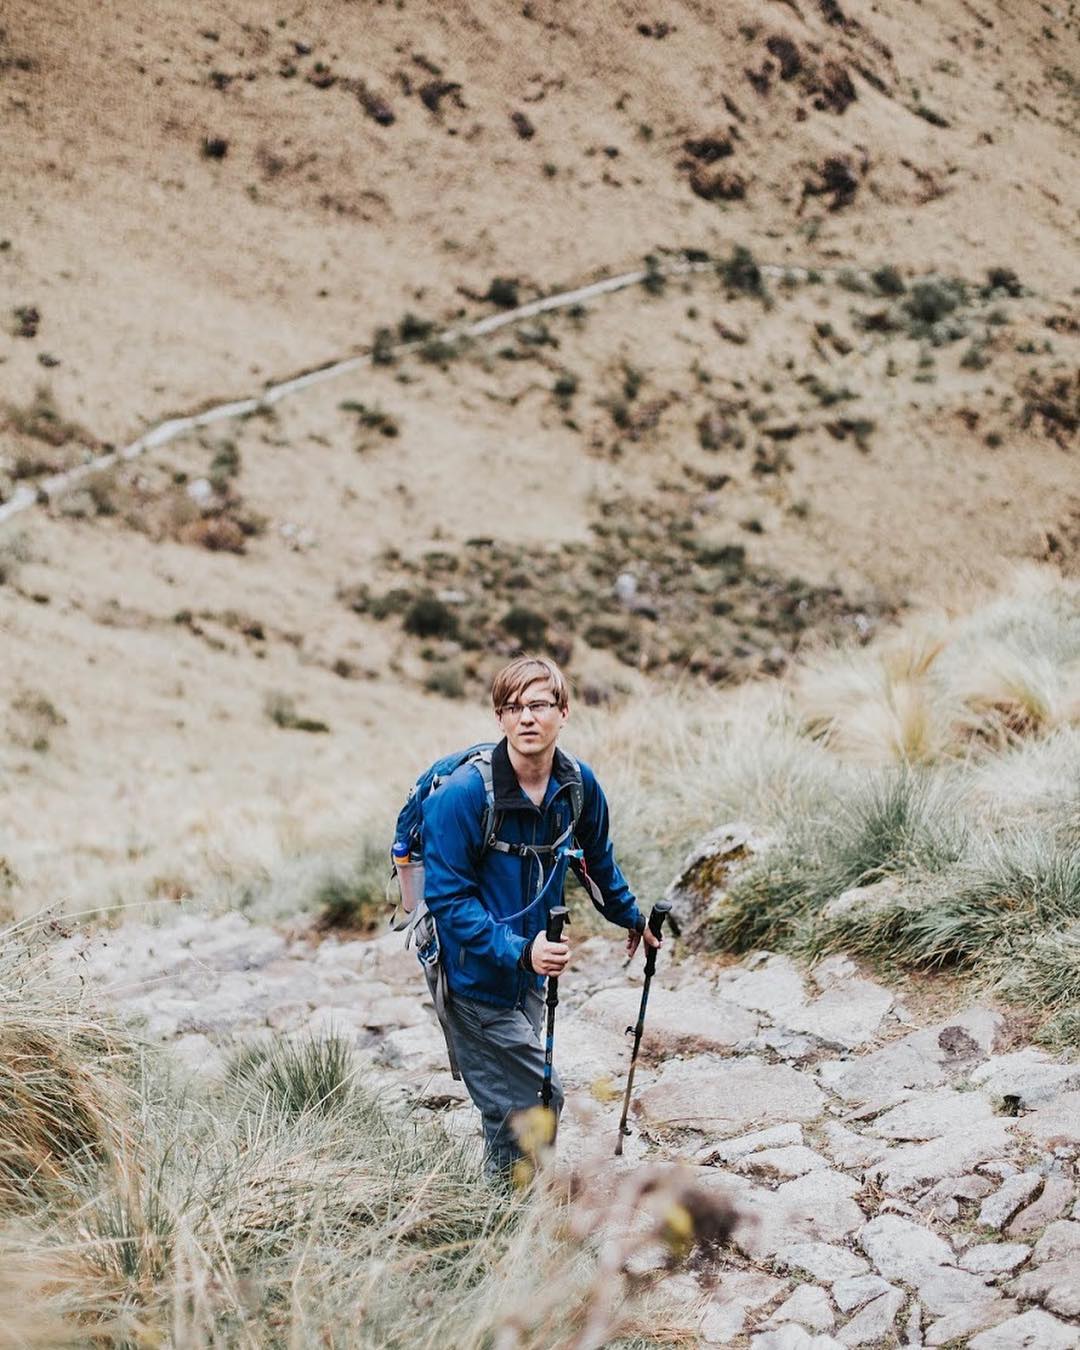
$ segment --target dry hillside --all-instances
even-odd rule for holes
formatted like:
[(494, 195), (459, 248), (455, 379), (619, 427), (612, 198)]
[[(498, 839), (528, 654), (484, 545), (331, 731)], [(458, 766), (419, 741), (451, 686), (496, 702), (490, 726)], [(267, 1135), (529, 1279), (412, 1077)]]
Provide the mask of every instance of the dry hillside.
[[(0, 171), (0, 500), (178, 413), (237, 396), (376, 343), (377, 363), (244, 419), (186, 436), (0, 527), (0, 625), (4, 694), (0, 770), (0, 898), (17, 907), (191, 893), (212, 872), (241, 876), (382, 815), (431, 748), (484, 730), (474, 699), (492, 665), (523, 643), (557, 651), (593, 702), (686, 674), (720, 685), (780, 669), (807, 641), (870, 635), (897, 610), (993, 581), (1006, 561), (1041, 556), (1075, 570), (1080, 554), (1077, 219), (1077, 5), (954, 0), (733, 0), (729, 3), (483, 5), (203, 3), (100, 7), (9, 0), (0, 19), (0, 90), (6, 129)], [(442, 327), (633, 267), (648, 258), (647, 284), (465, 344), (440, 342)], [(664, 269), (685, 257), (722, 265), (672, 277)]]

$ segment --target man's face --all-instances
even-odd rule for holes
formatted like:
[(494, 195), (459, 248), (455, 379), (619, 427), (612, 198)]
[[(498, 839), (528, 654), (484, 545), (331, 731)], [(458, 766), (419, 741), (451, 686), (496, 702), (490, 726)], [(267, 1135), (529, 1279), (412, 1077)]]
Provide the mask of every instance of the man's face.
[(541, 756), (554, 745), (568, 717), (568, 709), (558, 707), (549, 680), (537, 679), (513, 694), (497, 715), (510, 746), (518, 753), (525, 756)]

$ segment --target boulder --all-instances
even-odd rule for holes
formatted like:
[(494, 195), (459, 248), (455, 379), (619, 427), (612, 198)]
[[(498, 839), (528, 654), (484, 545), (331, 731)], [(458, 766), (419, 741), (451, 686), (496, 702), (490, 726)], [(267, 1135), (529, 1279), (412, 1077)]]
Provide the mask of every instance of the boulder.
[(665, 897), (671, 904), (674, 917), (681, 927), (688, 930), (706, 913), (709, 905), (724, 894), (732, 879), (768, 846), (768, 839), (743, 822), (729, 822), (718, 827), (705, 836), (686, 858), (678, 875), (668, 888)]

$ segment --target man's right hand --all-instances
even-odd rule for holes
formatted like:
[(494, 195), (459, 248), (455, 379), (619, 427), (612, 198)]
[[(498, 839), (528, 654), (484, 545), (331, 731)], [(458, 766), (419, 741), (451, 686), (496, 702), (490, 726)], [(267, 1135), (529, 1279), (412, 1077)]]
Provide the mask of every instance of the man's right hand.
[(537, 975), (557, 977), (563, 973), (569, 961), (569, 945), (563, 941), (555, 943), (549, 942), (543, 933), (539, 933), (533, 940), (530, 955), (531, 967)]

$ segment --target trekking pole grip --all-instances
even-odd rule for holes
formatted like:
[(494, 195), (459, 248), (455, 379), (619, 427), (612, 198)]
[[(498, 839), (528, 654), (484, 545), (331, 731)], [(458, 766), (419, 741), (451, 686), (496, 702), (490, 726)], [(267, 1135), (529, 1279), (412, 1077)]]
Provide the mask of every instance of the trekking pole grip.
[[(648, 920), (648, 927), (653, 936), (659, 940), (662, 936), (663, 927), (671, 912), (671, 902), (660, 900), (653, 907)], [(645, 964), (647, 974), (651, 976), (655, 968), (657, 948), (649, 946), (646, 951)]]
[(562, 930), (569, 917), (569, 910), (563, 906), (552, 908), (549, 915), (546, 933), (547, 942), (557, 943), (562, 941)]

